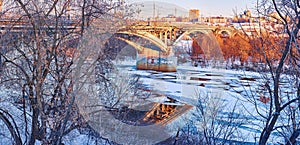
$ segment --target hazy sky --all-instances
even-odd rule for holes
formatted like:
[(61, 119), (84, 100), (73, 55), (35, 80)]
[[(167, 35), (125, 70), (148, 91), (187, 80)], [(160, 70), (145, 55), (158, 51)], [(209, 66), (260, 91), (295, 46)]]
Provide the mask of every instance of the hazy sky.
[[(159, 2), (169, 3), (177, 5), (187, 10), (190, 9), (196, 8), (200, 10), (201, 15), (208, 16), (221, 16), (219, 15), (226, 16), (233, 16), (236, 9), (237, 13), (241, 13), (243, 11), (247, 8), (251, 10), (254, 8), (256, 0), (156, 0), (154, 2), (159, 4)], [(149, 2), (149, 0), (129, 0), (129, 2), (142, 2), (147, 1)], [(161, 7), (161, 9), (165, 9), (169, 7), (165, 4), (157, 7)], [(153, 7), (152, 5), (149, 6), (149, 5), (145, 7), (150, 7), (151, 10)], [(153, 0), (152, 1), (150, 0), (150, 2), (153, 2)], [(149, 13), (151, 13), (150, 10)]]

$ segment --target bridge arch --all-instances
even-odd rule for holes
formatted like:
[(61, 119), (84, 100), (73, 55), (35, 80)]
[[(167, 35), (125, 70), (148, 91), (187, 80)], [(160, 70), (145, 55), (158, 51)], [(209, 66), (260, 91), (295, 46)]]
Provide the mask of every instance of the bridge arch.
[(217, 60), (224, 60), (223, 54), (218, 42), (215, 35), (211, 29), (203, 28), (205, 29), (194, 29), (185, 31), (175, 42), (174, 45), (176, 45), (187, 35), (192, 38), (191, 40), (199, 46), (202, 50), (205, 56), (205, 58)]
[(119, 31), (112, 35), (112, 36), (106, 43), (105, 53), (107, 53), (110, 59), (115, 60), (118, 58), (118, 53), (122, 51), (126, 47), (130, 46), (136, 50), (136, 68), (139, 69), (155, 70), (167, 72), (172, 72), (176, 71), (177, 60), (173, 56), (170, 57), (171, 51), (169, 47), (160, 39), (154, 35), (148, 32), (138, 31)]
[[(147, 32), (137, 31), (134, 32), (130, 31), (120, 31), (115, 34), (123, 34), (123, 36), (121, 35), (117, 36), (116, 38), (125, 42), (139, 50), (141, 50), (145, 48), (147, 48), (162, 52), (168, 52), (168, 46), (161, 40), (155, 36)], [(155, 45), (150, 46), (149, 43), (141, 44), (133, 42), (127, 37), (131, 37), (129, 36), (136, 36), (144, 39), (149, 41)], [(125, 38), (124, 36), (125, 33)]]
[(219, 30), (219, 35), (222, 37), (227, 37), (231, 36), (231, 33), (229, 31), (225, 30), (221, 30), (220, 32)]
[(180, 39), (181, 41), (184, 36), (189, 35), (196, 32), (200, 32), (206, 34), (207, 34), (212, 31), (209, 29), (190, 29), (192, 30), (187, 30), (183, 33), (175, 40), (174, 44), (177, 45), (175, 44), (179, 43)]
[(232, 32), (230, 30), (224, 29), (217, 29), (215, 32), (216, 35), (224, 38), (231, 37), (232, 36)]
[(120, 51), (125, 47), (131, 46), (132, 47), (137, 50), (137, 53), (142, 53), (146, 50), (151, 50), (158, 53), (161, 52), (167, 54), (169, 51), (168, 46), (155, 36), (147, 32), (133, 31), (118, 31), (111, 36), (105, 44), (105, 51), (111, 59), (115, 59), (115, 58)]

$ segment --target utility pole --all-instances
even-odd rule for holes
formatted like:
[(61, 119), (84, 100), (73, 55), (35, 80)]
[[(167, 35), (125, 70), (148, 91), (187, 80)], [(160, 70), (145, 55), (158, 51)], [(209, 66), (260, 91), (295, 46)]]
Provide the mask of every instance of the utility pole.
[[(155, 16), (156, 12), (155, 14), (156, 8), (156, 6), (154, 0), (153, 2), (153, 18), (152, 22), (153, 20), (153, 25), (155, 25), (155, 22), (156, 20)], [(151, 20), (150, 21), (151, 23)]]
[(156, 9), (155, 6), (155, 2), (153, 2), (153, 21), (155, 18), (155, 13)]

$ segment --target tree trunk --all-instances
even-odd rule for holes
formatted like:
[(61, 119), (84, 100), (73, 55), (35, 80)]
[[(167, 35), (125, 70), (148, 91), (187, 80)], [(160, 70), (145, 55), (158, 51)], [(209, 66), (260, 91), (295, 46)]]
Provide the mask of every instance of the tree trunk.
[(38, 110), (37, 106), (32, 105), (34, 106), (33, 110), (32, 121), (31, 130), (30, 139), (28, 145), (34, 145), (38, 134)]
[(179, 128), (176, 134), (175, 140), (173, 145), (177, 145), (176, 144), (179, 138), (179, 134), (180, 130)]
[(7, 117), (6, 118), (4, 114), (0, 112), (0, 120), (1, 120), (3, 121), (10, 132), (10, 133), (14, 140), (16, 145), (22, 145), (22, 141), (20, 137), (20, 136), (17, 135), (17, 133), (12, 124)]
[(273, 129), (275, 125), (275, 123), (276, 123), (279, 116), (279, 113), (275, 113), (277, 114), (274, 114), (273, 118), (271, 119), (271, 123), (265, 127), (263, 132), (260, 137), (259, 141), (259, 145), (264, 145), (266, 144)]
[(300, 129), (296, 129), (293, 133), (289, 139), (286, 143), (286, 145), (295, 145), (296, 144), (296, 140), (300, 134)]

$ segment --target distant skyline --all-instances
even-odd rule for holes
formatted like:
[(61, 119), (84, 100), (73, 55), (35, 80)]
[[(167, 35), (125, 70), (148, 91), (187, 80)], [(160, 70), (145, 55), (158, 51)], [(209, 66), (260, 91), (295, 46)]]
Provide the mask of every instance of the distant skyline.
[[(255, 6), (256, 1), (254, 0), (253, 1), (247, 0), (158, 0), (154, 1), (144, 0), (128, 0), (129, 3), (139, 2), (138, 3), (144, 2), (148, 2), (148, 5), (144, 6), (149, 8), (146, 10), (146, 12), (151, 13), (153, 13), (153, 7), (151, 4), (149, 7), (149, 2), (153, 2), (157, 3), (157, 8), (161, 8), (163, 10), (168, 9), (168, 5), (159, 5), (159, 2), (168, 3), (176, 5), (187, 11), (190, 9), (199, 9), (200, 11), (200, 15), (207, 16), (230, 16), (230, 17), (234, 16), (234, 11), (236, 11), (238, 15), (239, 14), (243, 11), (247, 9), (253, 10)], [(175, 10), (173, 10), (169, 12), (171, 14)], [(166, 14), (161, 14), (164, 15)]]

